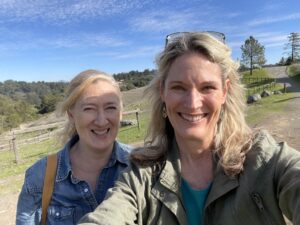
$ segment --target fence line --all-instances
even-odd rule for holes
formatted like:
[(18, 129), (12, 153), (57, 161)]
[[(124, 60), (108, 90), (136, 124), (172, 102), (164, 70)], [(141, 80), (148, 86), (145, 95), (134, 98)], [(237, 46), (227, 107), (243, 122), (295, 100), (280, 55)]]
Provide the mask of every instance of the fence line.
[(255, 93), (260, 93), (265, 90), (274, 90), (276, 86), (276, 80), (275, 78), (263, 77), (243, 77), (242, 79), (241, 77), (241, 82), (245, 85), (246, 89), (247, 96), (248, 96)]
[[(13, 151), (15, 156), (15, 160), (17, 164), (19, 160), (18, 148), (19, 149), (21, 145), (22, 146), (28, 144), (38, 143), (49, 139), (55, 135), (60, 131), (63, 129), (63, 124), (64, 126), (65, 122), (56, 122), (58, 123), (54, 123), (46, 125), (42, 125), (24, 129), (16, 129), (11, 131), (7, 134), (0, 137), (0, 151)], [(137, 126), (140, 131), (140, 127), (139, 114), (145, 112), (138, 109), (137, 110), (127, 111), (128, 112), (123, 112), (122, 115), (126, 115), (135, 114), (137, 122)], [(32, 133), (34, 133), (37, 132), (37, 134), (33, 134), (33, 136), (31, 137), (23, 137), (27, 134)]]

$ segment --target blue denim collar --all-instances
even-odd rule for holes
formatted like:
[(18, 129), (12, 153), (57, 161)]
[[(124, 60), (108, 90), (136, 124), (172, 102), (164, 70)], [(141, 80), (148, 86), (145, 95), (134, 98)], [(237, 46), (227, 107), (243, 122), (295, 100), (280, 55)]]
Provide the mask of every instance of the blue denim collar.
[[(62, 150), (62, 151), (58, 152), (58, 162), (56, 180), (58, 182), (65, 180), (68, 177), (72, 170), (70, 160), (70, 150), (73, 145), (79, 140), (79, 136), (77, 135), (72, 138), (67, 143)], [(117, 163), (121, 163), (126, 165), (128, 166), (129, 165), (128, 160), (128, 152), (130, 152), (130, 148), (126, 145), (123, 144), (116, 141), (115, 140), (113, 149), (112, 154), (105, 168), (108, 168), (113, 166)]]

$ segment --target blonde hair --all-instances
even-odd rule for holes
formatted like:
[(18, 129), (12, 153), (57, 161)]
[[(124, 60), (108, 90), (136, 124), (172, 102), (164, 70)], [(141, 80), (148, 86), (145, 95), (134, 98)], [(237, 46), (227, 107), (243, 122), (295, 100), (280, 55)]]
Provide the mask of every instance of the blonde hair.
[(227, 95), (215, 132), (214, 145), (215, 148), (214, 153), (219, 157), (219, 166), (221, 166), (226, 174), (233, 176), (242, 171), (246, 152), (251, 148), (252, 132), (245, 120), (245, 115), (246, 101), (244, 89), (240, 82), (239, 75), (237, 71), (239, 65), (231, 59), (231, 50), (227, 46), (210, 35), (206, 33), (187, 33), (184, 36), (173, 41), (159, 54), (156, 60), (158, 71), (155, 77), (147, 88), (146, 93), (149, 97), (152, 104), (152, 112), (147, 134), (145, 140), (145, 147), (134, 152), (131, 157), (135, 161), (139, 163), (144, 164), (149, 161), (154, 162), (165, 157), (168, 150), (174, 137), (174, 130), (168, 119), (163, 117), (163, 103), (160, 96), (160, 86), (164, 84), (171, 66), (175, 59), (184, 54), (192, 52), (201, 54), (208, 58), (211, 62), (217, 63), (221, 67), (222, 73), (222, 82), (224, 87), (227, 78), (230, 82)]
[[(65, 116), (69, 110), (73, 107), (82, 94), (90, 85), (99, 81), (105, 81), (115, 87), (117, 92), (120, 99), (120, 107), (122, 111), (121, 91), (118, 84), (113, 77), (103, 72), (95, 70), (85, 70), (77, 75), (71, 80), (65, 93), (65, 96), (62, 102), (57, 105), (57, 109), (56, 111), (59, 116)], [(67, 121), (61, 134), (61, 141), (63, 144), (71, 138), (78, 134), (75, 128), (74, 124), (67, 120)]]

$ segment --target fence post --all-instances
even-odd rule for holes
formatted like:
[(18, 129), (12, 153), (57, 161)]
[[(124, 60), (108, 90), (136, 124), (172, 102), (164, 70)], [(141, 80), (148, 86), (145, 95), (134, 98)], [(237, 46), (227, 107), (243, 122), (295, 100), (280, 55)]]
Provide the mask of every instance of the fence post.
[(16, 137), (14, 133), (13, 134), (12, 143), (15, 157), (15, 161), (17, 165), (19, 162), (19, 158), (16, 142)]
[(138, 129), (140, 132), (140, 125), (139, 118), (139, 114), (137, 110), (136, 112), (136, 117)]

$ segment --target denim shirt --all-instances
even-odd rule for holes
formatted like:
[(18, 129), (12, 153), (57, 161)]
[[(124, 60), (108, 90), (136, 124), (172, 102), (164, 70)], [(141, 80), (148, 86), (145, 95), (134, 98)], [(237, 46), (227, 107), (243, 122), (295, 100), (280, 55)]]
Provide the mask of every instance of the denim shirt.
[[(99, 176), (95, 194), (86, 181), (76, 179), (72, 174), (72, 170), (70, 162), (70, 157), (69, 152), (71, 148), (78, 140), (78, 136), (71, 139), (62, 150), (58, 152), (58, 160), (56, 178), (51, 201), (48, 208), (47, 217), (47, 224), (53, 224), (57, 225), (62, 224), (66, 225), (71, 224), (75, 224), (85, 214), (94, 210), (103, 200), (108, 189), (113, 186), (115, 181), (118, 177), (122, 170), (128, 166), (128, 156), (131, 149), (129, 146), (115, 141), (111, 157)], [(41, 204), (43, 185), (46, 167), (46, 157), (38, 161), (26, 171), (24, 183), (18, 200), (16, 220), (16, 225), (23, 225), (40, 224), (41, 218)]]

